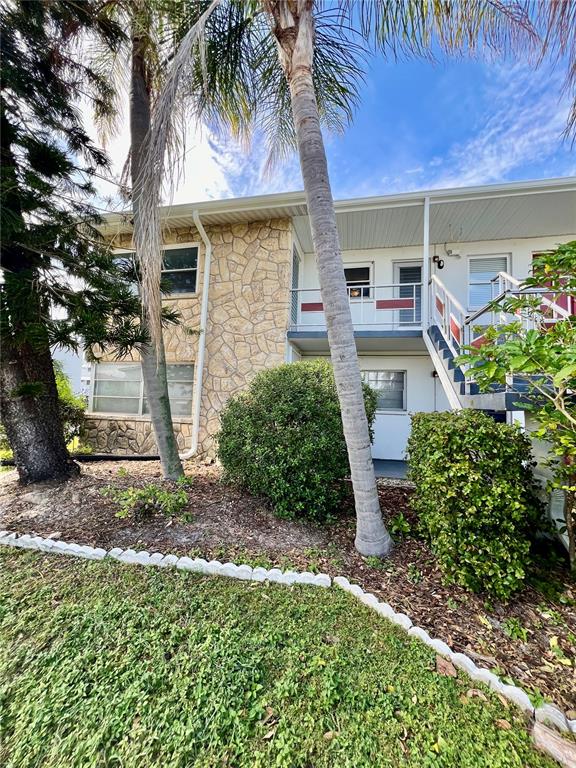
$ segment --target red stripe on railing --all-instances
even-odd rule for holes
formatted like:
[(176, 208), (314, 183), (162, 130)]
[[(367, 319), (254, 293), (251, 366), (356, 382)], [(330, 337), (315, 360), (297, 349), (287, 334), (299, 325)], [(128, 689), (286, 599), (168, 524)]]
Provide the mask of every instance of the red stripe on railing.
[(400, 299), (378, 300), (376, 302), (376, 309), (414, 309), (414, 299), (410, 298), (398, 298)]
[(301, 303), (301, 312), (314, 312), (323, 311), (323, 306), (322, 302), (311, 302), (307, 303)]
[(471, 342), (471, 346), (478, 348), (482, 347), (488, 340), (484, 334), (482, 334), (482, 335), (476, 338)]
[(457, 322), (453, 315), (450, 315), (450, 329), (453, 336), (460, 345), (461, 339), (461, 326)]
[(442, 318), (443, 316), (444, 318), (444, 304), (438, 296), (436, 296), (436, 306)]

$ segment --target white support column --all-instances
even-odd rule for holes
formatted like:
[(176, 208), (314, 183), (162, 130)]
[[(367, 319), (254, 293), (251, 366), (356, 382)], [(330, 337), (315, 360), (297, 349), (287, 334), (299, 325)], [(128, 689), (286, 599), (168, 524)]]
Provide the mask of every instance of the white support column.
[(423, 254), (422, 277), (421, 314), (421, 320), (423, 332), (426, 333), (429, 323), (429, 293), (430, 271), (430, 260), (429, 256), (430, 250), (430, 199), (428, 196), (424, 198), (423, 235)]

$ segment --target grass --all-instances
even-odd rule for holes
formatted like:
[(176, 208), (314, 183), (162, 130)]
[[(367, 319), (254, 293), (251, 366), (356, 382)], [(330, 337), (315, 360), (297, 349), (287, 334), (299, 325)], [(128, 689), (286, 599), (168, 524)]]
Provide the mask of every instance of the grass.
[(555, 765), (532, 748), (523, 716), (486, 692), (486, 700), (466, 692), (474, 687), (468, 679), (456, 679), (436, 674), (434, 653), (339, 590), (254, 584), (173, 571), (6, 550), (0, 552), (0, 764), (8, 768), (120, 767), (125, 768), (245, 768), (371, 768), (403, 766), (464, 768)]

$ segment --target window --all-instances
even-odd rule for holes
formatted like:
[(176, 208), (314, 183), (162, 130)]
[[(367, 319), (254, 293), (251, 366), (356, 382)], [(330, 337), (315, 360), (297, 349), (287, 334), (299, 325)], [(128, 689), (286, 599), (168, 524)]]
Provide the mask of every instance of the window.
[(508, 270), (508, 257), (504, 256), (469, 257), (469, 291), (468, 304), (470, 309), (478, 309), (489, 303), (495, 296), (494, 287), (491, 281), (497, 276), (499, 272)]
[[(91, 413), (109, 413), (145, 415), (150, 412), (145, 398), (140, 363), (100, 363), (95, 366), (94, 386)], [(192, 397), (194, 366), (190, 364), (167, 364), (167, 372), (169, 396), (173, 416), (190, 416), (192, 408)]]
[[(197, 245), (178, 248), (167, 248), (164, 252), (162, 275), (162, 281), (165, 288), (165, 293), (169, 295), (181, 293), (195, 293), (197, 284), (198, 249)], [(117, 262), (129, 266), (133, 259), (133, 251), (117, 254)]]
[(198, 247), (189, 247), (165, 250), (163, 263), (162, 278), (167, 288), (166, 292), (170, 294), (181, 293), (196, 293), (197, 275)]
[(405, 384), (406, 374), (402, 371), (364, 371), (362, 374), (363, 381), (377, 392), (377, 410), (406, 410), (406, 397)]
[(351, 299), (371, 296), (370, 295), (371, 273), (370, 265), (365, 266), (345, 267), (344, 271), (349, 295)]

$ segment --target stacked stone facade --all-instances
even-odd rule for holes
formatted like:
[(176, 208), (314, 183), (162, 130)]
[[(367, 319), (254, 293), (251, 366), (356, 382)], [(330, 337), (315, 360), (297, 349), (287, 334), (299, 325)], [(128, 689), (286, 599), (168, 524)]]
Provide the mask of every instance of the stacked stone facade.
[[(258, 371), (284, 362), (289, 311), (292, 249), (290, 222), (284, 218), (206, 228), (212, 247), (207, 328), (199, 327), (204, 263), (204, 247), (195, 226), (165, 233), (165, 244), (196, 244), (199, 249), (196, 293), (167, 299), (166, 304), (175, 306), (181, 314), (181, 323), (164, 331), (167, 363), (196, 363), (199, 333), (207, 333), (199, 434), (200, 452), (212, 455), (214, 448), (214, 436), (219, 428), (219, 413), (230, 395), (243, 390)], [(97, 451), (126, 454), (148, 454), (157, 452), (150, 422), (146, 417), (87, 415), (86, 441)], [(174, 425), (180, 447), (184, 450), (190, 446), (193, 418), (178, 417)], [(119, 248), (131, 248), (129, 236), (115, 239), (114, 245)]]

